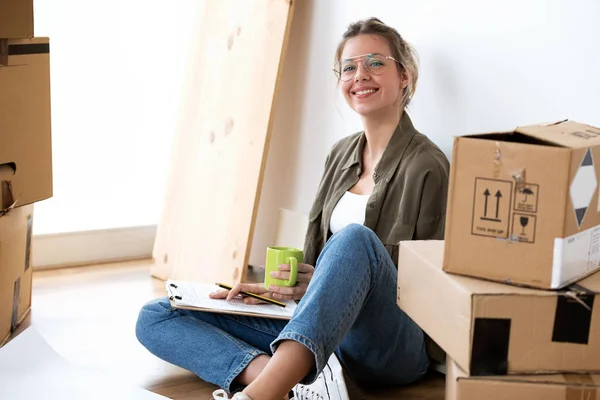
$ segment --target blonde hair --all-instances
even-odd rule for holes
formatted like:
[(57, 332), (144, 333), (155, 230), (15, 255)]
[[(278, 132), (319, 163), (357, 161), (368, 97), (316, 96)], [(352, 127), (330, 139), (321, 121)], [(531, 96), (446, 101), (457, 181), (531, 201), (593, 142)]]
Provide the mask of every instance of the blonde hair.
[(413, 47), (401, 37), (397, 30), (385, 24), (377, 18), (373, 17), (365, 20), (361, 20), (351, 23), (343, 35), (335, 54), (335, 62), (340, 59), (344, 46), (349, 39), (362, 35), (370, 34), (380, 36), (388, 42), (391, 52), (391, 56), (401, 65), (397, 65), (399, 72), (407, 71), (408, 79), (408, 84), (404, 89), (401, 101), (401, 109), (407, 106), (415, 93), (418, 79), (418, 55)]

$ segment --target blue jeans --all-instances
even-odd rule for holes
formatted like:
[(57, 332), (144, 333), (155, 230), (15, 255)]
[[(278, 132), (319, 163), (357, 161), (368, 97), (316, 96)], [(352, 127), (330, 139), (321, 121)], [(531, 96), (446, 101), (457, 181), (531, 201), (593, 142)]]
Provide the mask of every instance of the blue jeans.
[(136, 328), (137, 338), (151, 353), (164, 360), (193, 372), (206, 381), (217, 385), (231, 393), (241, 389), (235, 379), (256, 356), (263, 354), (272, 355), (282, 340), (294, 340), (306, 346), (315, 356), (316, 367), (301, 383), (312, 383), (323, 368), (331, 354), (335, 352), (350, 377), (359, 383), (364, 381), (380, 385), (401, 385), (414, 382), (425, 374), (429, 363), (422, 330), (396, 305), (397, 287), (397, 270), (384, 246), (373, 231), (361, 225), (352, 224), (331, 237), (318, 258), (313, 277), (292, 319), (288, 321), (174, 309), (166, 297), (154, 300), (144, 305), (140, 312)]

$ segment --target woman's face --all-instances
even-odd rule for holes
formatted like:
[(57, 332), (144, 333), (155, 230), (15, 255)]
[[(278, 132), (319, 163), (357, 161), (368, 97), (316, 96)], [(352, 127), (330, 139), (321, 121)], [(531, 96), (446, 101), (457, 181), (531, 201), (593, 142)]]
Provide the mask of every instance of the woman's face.
[(358, 35), (348, 40), (343, 48), (341, 60), (336, 67), (341, 75), (340, 89), (348, 105), (356, 112), (362, 116), (367, 116), (384, 112), (398, 112), (403, 91), (408, 82), (406, 74), (399, 72), (397, 62), (384, 57), (392, 55), (386, 39), (376, 35)]

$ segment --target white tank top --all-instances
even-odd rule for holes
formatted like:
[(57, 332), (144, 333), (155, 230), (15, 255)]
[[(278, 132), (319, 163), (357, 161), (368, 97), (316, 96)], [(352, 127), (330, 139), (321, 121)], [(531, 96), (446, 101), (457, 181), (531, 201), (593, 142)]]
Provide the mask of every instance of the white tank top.
[(363, 225), (365, 220), (365, 215), (366, 207), (370, 194), (364, 195), (355, 194), (347, 191), (338, 202), (333, 210), (330, 221), (330, 231), (334, 234), (346, 226), (351, 223), (357, 223)]

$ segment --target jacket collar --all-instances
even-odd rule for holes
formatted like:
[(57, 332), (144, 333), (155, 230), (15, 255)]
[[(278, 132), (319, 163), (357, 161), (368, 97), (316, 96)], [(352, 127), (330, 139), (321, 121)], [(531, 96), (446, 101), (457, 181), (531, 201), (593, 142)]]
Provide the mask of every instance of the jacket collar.
[[(417, 133), (408, 114), (404, 110), (403, 115), (388, 144), (380, 160), (375, 169), (376, 182), (381, 177), (389, 178), (395, 171), (406, 150), (416, 133)], [(352, 155), (343, 166), (343, 171), (358, 164), (362, 168), (362, 154), (366, 140), (366, 136), (363, 130), (360, 136)]]

